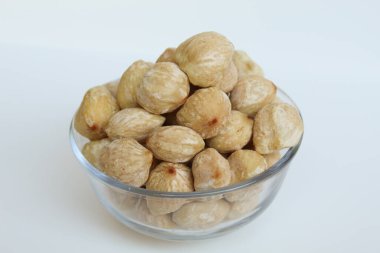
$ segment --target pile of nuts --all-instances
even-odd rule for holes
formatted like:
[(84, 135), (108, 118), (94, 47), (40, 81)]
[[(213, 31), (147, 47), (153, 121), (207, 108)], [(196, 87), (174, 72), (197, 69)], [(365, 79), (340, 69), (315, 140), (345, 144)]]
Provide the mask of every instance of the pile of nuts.
[[(280, 159), (280, 150), (294, 146), (298, 143), (303, 133), (303, 125), (302, 120), (296, 108), (279, 100), (276, 96), (276, 86), (269, 80), (265, 78), (262, 69), (245, 52), (236, 50), (230, 40), (215, 32), (204, 32), (187, 39), (176, 48), (167, 48), (154, 63), (139, 60), (135, 62), (123, 73), (120, 80), (92, 88), (86, 92), (74, 121), (75, 130), (90, 140), (83, 148), (83, 154), (90, 163), (108, 175), (126, 184), (151, 190), (165, 192), (182, 192), (205, 191), (231, 185), (251, 178), (263, 172)], [(244, 200), (246, 192), (236, 195), (231, 194), (222, 199), (215, 199), (208, 201), (189, 202), (179, 199), (161, 199), (149, 198), (138, 207), (148, 209), (149, 215), (158, 217), (172, 213), (170, 222), (184, 228), (204, 228), (218, 223), (226, 217), (233, 218), (245, 210), (242, 201), (257, 203), (257, 199)], [(209, 208), (215, 214), (211, 222), (202, 222), (200, 214)], [(139, 215), (145, 212), (138, 210)]]

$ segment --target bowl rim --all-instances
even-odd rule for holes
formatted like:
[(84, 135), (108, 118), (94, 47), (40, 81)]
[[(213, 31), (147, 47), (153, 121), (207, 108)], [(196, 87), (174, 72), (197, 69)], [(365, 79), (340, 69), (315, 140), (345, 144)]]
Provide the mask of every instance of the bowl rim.
[[(303, 140), (303, 133), (298, 143), (294, 146), (289, 148), (283, 156), (278, 161), (265, 171), (256, 176), (238, 183), (223, 187), (204, 191), (195, 192), (167, 192), (155, 191), (129, 185), (121, 182), (109, 176), (96, 168), (85, 158), (77, 144), (75, 137), (75, 131), (74, 125), (75, 113), (71, 122), (69, 132), (69, 139), (73, 152), (76, 157), (86, 170), (89, 173), (97, 179), (115, 188), (133, 193), (134, 194), (142, 195), (151, 197), (170, 198), (199, 198), (219, 195), (243, 189), (263, 181), (266, 179), (271, 177), (283, 170), (292, 160), (296, 154)], [(283, 91), (277, 87), (277, 92), (279, 92), (289, 100), (293, 106), (297, 109), (301, 117), (303, 123), (303, 118), (298, 107), (290, 97)]]

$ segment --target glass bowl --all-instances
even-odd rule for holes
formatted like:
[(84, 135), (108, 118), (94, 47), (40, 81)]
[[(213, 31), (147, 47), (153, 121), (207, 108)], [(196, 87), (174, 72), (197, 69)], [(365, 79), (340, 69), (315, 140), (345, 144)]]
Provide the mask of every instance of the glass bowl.
[[(281, 151), (281, 159), (264, 172), (248, 180), (227, 187), (201, 192), (188, 192), (184, 193), (162, 192), (153, 191), (135, 187), (122, 183), (108, 176), (89, 163), (81, 153), (82, 148), (88, 140), (76, 131), (72, 121), (69, 135), (72, 148), (75, 155), (87, 173), (98, 198), (107, 210), (122, 223), (133, 230), (152, 237), (169, 240), (187, 240), (204, 239), (219, 236), (234, 230), (248, 223), (260, 215), (272, 202), (280, 188), (288, 170), (290, 163), (300, 146), (302, 138), (296, 146)], [(147, 201), (153, 203), (159, 209), (160, 205), (164, 208), (177, 205), (183, 206), (175, 212), (162, 215), (152, 215), (147, 206)], [(295, 104), (282, 90), (278, 89), (277, 95), (280, 100), (292, 105), (297, 108)]]

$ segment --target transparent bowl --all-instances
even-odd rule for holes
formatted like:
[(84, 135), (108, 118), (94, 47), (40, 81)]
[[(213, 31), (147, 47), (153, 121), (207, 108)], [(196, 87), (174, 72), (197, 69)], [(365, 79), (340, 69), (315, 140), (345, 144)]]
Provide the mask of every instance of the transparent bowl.
[[(161, 239), (172, 240), (187, 240), (204, 239), (219, 236), (245, 225), (257, 217), (268, 207), (275, 197), (281, 186), (291, 162), (300, 146), (302, 138), (296, 146), (291, 148), (282, 150), (280, 160), (262, 173), (250, 179), (237, 184), (210, 191), (178, 193), (153, 191), (135, 187), (122, 183), (108, 176), (90, 164), (81, 153), (82, 148), (88, 140), (76, 131), (72, 122), (69, 135), (72, 148), (75, 155), (89, 176), (93, 187), (99, 200), (110, 213), (129, 228), (146, 235)], [(166, 208), (172, 206), (182, 206), (179, 210), (172, 213), (161, 215), (152, 215), (147, 206), (147, 201), (154, 202), (155, 206)], [(279, 99), (296, 107), (295, 103), (279, 88), (277, 94)]]

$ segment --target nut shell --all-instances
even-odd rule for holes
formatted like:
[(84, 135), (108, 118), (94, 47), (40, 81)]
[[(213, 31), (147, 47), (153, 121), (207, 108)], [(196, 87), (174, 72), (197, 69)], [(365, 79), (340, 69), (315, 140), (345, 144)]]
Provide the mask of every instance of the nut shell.
[(85, 144), (82, 150), (82, 151), (83, 156), (87, 159), (87, 161), (91, 163), (92, 165), (102, 171), (100, 163), (100, 157), (103, 151), (103, 148), (112, 142), (107, 138), (105, 138), (100, 140), (91, 141)]
[[(193, 178), (190, 168), (182, 164), (178, 164), (165, 162), (161, 162), (156, 168), (151, 171), (149, 178), (146, 184), (146, 189), (151, 190), (165, 192), (190, 192), (194, 191)], [(154, 215), (160, 215), (176, 211), (184, 204), (186, 203), (186, 199), (162, 198), (149, 197), (147, 200), (147, 205), (150, 211)]]
[(144, 185), (148, 178), (151, 164), (152, 164), (153, 156), (151, 152), (132, 138), (124, 138), (120, 139), (117, 139), (113, 141), (103, 149), (100, 159), (101, 166), (108, 175), (124, 183), (138, 187)]
[(246, 76), (239, 81), (231, 93), (231, 100), (232, 108), (240, 111), (252, 117), (263, 107), (273, 101), (276, 95), (276, 86), (270, 81), (262, 77), (258, 76)]
[(255, 151), (251, 150), (239, 150), (232, 153), (228, 158), (228, 160), (232, 174), (231, 183), (237, 183), (242, 181), (253, 177), (261, 173), (267, 169), (267, 165), (264, 157)]
[(247, 75), (254, 75), (264, 77), (264, 73), (261, 67), (249, 57), (247, 53), (241, 50), (235, 50), (233, 57), (233, 61), (236, 66), (238, 71), (239, 79)]
[(148, 111), (155, 114), (161, 114), (171, 112), (175, 110), (185, 102), (190, 90), (190, 87), (188, 79), (185, 73), (180, 70), (176, 64), (169, 62), (159, 62), (154, 65), (145, 75), (142, 83), (137, 90), (137, 98), (138, 104)]
[(219, 131), (227, 121), (231, 111), (231, 104), (226, 94), (217, 88), (212, 87), (210, 88), (202, 89), (198, 90), (188, 98), (186, 102), (177, 113), (177, 122), (181, 125), (191, 128), (200, 134), (205, 139), (213, 137), (217, 135)]
[(223, 187), (229, 185), (231, 180), (231, 174), (230, 167), (228, 161), (213, 148), (208, 148), (196, 155), (192, 163), (192, 170), (194, 178), (194, 186), (197, 191), (201, 191)]
[(186, 162), (190, 160), (199, 152), (204, 148), (205, 144), (201, 136), (193, 130), (189, 128), (181, 126), (165, 126), (157, 129), (150, 134), (147, 140), (146, 144), (148, 148), (152, 151), (154, 155), (157, 159), (175, 163), (182, 163)]
[(226, 201), (222, 200), (216, 200), (218, 201), (200, 202), (192, 202), (184, 205), (177, 211), (172, 214), (172, 219), (175, 223), (182, 228), (187, 229), (203, 229), (212, 227), (220, 223), (227, 215), (230, 209), (230, 205)]
[(175, 54), (176, 48), (167, 48), (159, 57), (156, 61), (156, 63), (161, 62), (170, 62), (175, 63)]
[(197, 86), (204, 87), (217, 86), (223, 78), (223, 71), (228, 68), (232, 60), (234, 52), (234, 46), (227, 38), (222, 35), (215, 32), (204, 32), (191, 37), (178, 46), (175, 53), (175, 61), (188, 76), (191, 83)]
[(152, 114), (140, 108), (125, 108), (112, 116), (106, 128), (106, 132), (110, 139), (114, 139), (128, 137), (134, 138), (138, 141), (144, 140), (148, 135), (151, 132), (155, 129), (163, 125), (165, 119), (163, 116)]
[(253, 120), (251, 119), (245, 114), (238, 111), (232, 110), (230, 115), (225, 125), (221, 128), (217, 136), (207, 140), (208, 146), (216, 149), (221, 153), (227, 153), (235, 151), (241, 149), (250, 141), (252, 136)]
[(74, 121), (74, 126), (77, 131), (82, 135), (86, 137), (91, 140), (103, 139), (106, 135), (104, 129), (112, 115), (116, 113), (119, 109), (116, 100), (107, 88), (103, 86), (98, 86), (88, 90), (85, 95), (79, 109), (76, 114)]
[(302, 136), (304, 128), (302, 119), (297, 109), (290, 105), (283, 103), (276, 103), (274, 104), (270, 104), (266, 106), (257, 113), (255, 120), (253, 132), (253, 141), (256, 151), (262, 154), (268, 154), (281, 149), (294, 146), (299, 142)]
[(140, 86), (143, 80), (145, 74), (153, 65), (153, 63), (142, 61), (144, 60), (138, 60), (133, 63), (123, 74), (120, 80), (119, 85), (117, 92), (117, 100), (119, 105), (122, 109), (129, 108), (138, 107), (136, 95), (138, 87)]

